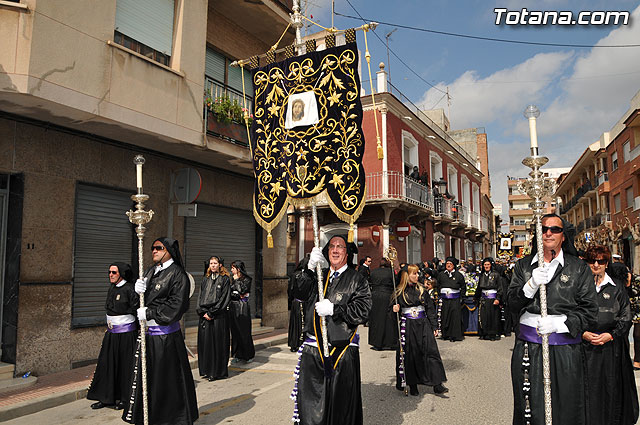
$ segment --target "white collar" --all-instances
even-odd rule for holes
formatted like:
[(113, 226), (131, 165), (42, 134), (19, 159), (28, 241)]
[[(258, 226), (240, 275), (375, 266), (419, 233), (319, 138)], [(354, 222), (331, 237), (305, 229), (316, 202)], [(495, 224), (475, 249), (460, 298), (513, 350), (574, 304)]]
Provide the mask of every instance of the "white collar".
[(614, 286), (616, 286), (614, 282), (609, 275), (605, 272), (603, 280), (600, 284), (601, 285), (596, 285), (597, 292), (601, 292), (600, 291), (606, 284), (610, 284)]
[[(561, 248), (559, 252), (549, 264), (553, 264), (555, 262), (561, 265), (562, 266), (564, 266), (564, 260), (563, 251)], [(535, 264), (538, 260), (538, 256), (537, 254), (533, 256), (531, 263), (531, 265)]]
[(333, 275), (335, 271), (336, 272), (338, 273), (338, 276), (344, 272), (347, 268), (348, 266), (346, 263), (345, 265), (341, 267), (341, 268), (337, 270), (333, 270), (332, 266), (331, 268), (330, 266), (330, 275)]
[(115, 286), (119, 288), (120, 287), (121, 287), (127, 283), (127, 281), (123, 279), (120, 282), (115, 285)]
[(173, 258), (170, 258), (170, 259), (163, 263), (157, 265), (155, 270), (154, 273), (155, 274), (167, 268), (173, 264), (174, 262)]

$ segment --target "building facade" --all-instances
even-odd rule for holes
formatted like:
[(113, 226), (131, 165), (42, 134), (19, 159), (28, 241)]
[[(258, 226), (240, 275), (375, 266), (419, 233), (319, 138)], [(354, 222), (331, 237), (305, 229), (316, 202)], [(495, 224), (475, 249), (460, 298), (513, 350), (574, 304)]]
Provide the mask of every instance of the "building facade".
[[(251, 109), (251, 93), (242, 91), (242, 69), (230, 67), (231, 61), (266, 52), (280, 37), (288, 24), (292, 1), (265, 0), (252, 2), (192, 0), (113, 0), (75, 3), (73, 7), (60, 7), (59, 2), (48, 0), (22, 0), (0, 4), (0, 143), (0, 271), (2, 294), (2, 361), (15, 364), (15, 375), (30, 371), (36, 375), (63, 370), (93, 362), (97, 358), (104, 329), (104, 299), (108, 288), (107, 269), (111, 261), (127, 261), (137, 270), (138, 263), (135, 232), (124, 213), (134, 207), (130, 197), (136, 190), (133, 156), (144, 154), (144, 190), (150, 197), (147, 208), (156, 211), (145, 235), (146, 249), (156, 237), (167, 235), (179, 240), (187, 270), (195, 277), (196, 287), (185, 322), (188, 335), (196, 320), (195, 307), (205, 261), (213, 254), (224, 258), (227, 266), (234, 260), (243, 260), (253, 278), (252, 308), (268, 326), (285, 327), (287, 319), (286, 280), (286, 224), (274, 231), (275, 249), (263, 252), (263, 231), (256, 226), (252, 213), (253, 177), (245, 126), (235, 123), (221, 123), (213, 105), (224, 103), (230, 117), (241, 105)], [(287, 31), (281, 43), (292, 43), (293, 31)], [(145, 249), (144, 265), (150, 265), (150, 250)]]
[[(376, 267), (389, 246), (396, 247), (399, 262), (416, 263), (436, 257), (442, 259), (450, 255), (463, 259), (470, 258), (480, 259), (491, 251), (490, 225), (493, 220), (492, 206), (484, 210), (482, 205), (490, 205), (488, 198), (483, 202), (480, 188), (483, 175), (473, 158), (443, 129), (387, 82), (387, 74), (382, 63), (377, 76), (377, 92), (375, 96), (375, 110), (370, 94), (361, 96), (364, 113), (362, 125), (366, 143), (363, 163), (365, 168), (367, 191), (365, 208), (356, 225), (354, 238), (359, 247), (359, 257), (372, 256)], [(313, 247), (313, 231), (309, 210), (290, 210), (290, 262), (298, 261)], [(333, 235), (348, 232), (348, 225), (339, 221), (328, 208), (320, 208), (318, 214), (321, 246)], [(377, 133), (374, 113), (376, 113), (384, 159), (378, 160), (376, 148)], [(421, 176), (426, 175), (421, 182), (409, 177), (415, 165)], [(432, 188), (438, 186), (438, 193), (451, 196), (434, 196)]]

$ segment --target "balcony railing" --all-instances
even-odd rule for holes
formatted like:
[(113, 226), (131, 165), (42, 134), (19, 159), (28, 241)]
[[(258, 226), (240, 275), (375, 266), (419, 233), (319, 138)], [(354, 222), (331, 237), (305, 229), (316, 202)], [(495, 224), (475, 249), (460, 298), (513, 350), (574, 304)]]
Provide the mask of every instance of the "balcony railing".
[(384, 172), (369, 173), (366, 175), (367, 189), (367, 200), (380, 200), (395, 199), (400, 200), (414, 204), (429, 210), (434, 211), (434, 207), (433, 196), (430, 188), (426, 187), (405, 175), (401, 173), (393, 171), (388, 171)]
[[(209, 77), (205, 76), (205, 93), (210, 95), (213, 100), (222, 97), (228, 97), (231, 102), (237, 101), (241, 107), (245, 107), (242, 91), (237, 90)], [(243, 96), (246, 101), (246, 106), (251, 114), (253, 114), (253, 96)]]
[(599, 186), (605, 182), (608, 181), (608, 173), (605, 172), (597, 176), (597, 185)]

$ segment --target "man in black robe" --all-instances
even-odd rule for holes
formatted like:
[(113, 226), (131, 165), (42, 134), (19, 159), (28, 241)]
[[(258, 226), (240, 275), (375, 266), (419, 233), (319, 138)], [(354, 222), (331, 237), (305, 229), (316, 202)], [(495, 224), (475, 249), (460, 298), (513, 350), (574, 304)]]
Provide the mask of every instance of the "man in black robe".
[[(359, 336), (356, 328), (367, 321), (371, 307), (371, 296), (367, 279), (353, 268), (352, 259), (358, 248), (352, 243), (348, 243), (345, 235), (333, 236), (321, 252), (319, 248), (312, 249), (307, 269), (296, 277), (296, 295), (305, 301), (307, 308), (306, 321), (304, 329), (306, 336), (299, 363), (299, 374), (292, 395), (296, 401), (293, 419), (301, 424), (328, 425), (354, 425), (363, 423), (359, 350)], [(323, 301), (318, 302), (318, 281), (315, 272), (317, 264), (322, 263), (325, 258), (331, 266), (322, 271), (325, 292)], [(324, 357), (320, 317), (325, 317), (330, 356)]]
[[(555, 214), (548, 214), (542, 217), (544, 266), (539, 268), (536, 241), (532, 242), (533, 252), (516, 263), (508, 293), (509, 306), (519, 319), (511, 363), (511, 370), (514, 399), (513, 424), (544, 424), (544, 394), (541, 334), (549, 334), (549, 349), (553, 424), (585, 425), (584, 365), (581, 349), (581, 337), (584, 331), (589, 329), (596, 323), (598, 308), (592, 274), (586, 263), (578, 258), (573, 242), (574, 232), (573, 226)], [(539, 286), (546, 284), (548, 316), (543, 319), (540, 314)]]
[[(154, 264), (145, 274), (145, 278), (136, 282), (135, 289), (139, 294), (144, 293), (145, 306), (137, 310), (138, 320), (146, 320), (147, 327), (146, 340), (147, 379), (149, 412), (149, 424), (191, 425), (199, 417), (194, 382), (179, 322), (189, 305), (190, 282), (183, 268), (178, 242), (172, 239), (164, 237), (155, 240), (152, 245), (152, 256)], [(143, 424), (143, 405), (140, 355), (138, 356), (134, 372), (134, 379), (136, 386), (122, 417), (125, 422)]]
[(479, 307), (479, 326), (478, 333), (481, 339), (494, 341), (500, 339), (501, 325), (501, 317), (500, 302), (503, 297), (503, 290), (502, 279), (499, 273), (493, 270), (493, 258), (485, 258), (482, 263), (482, 271), (479, 276), (478, 283), (474, 297), (474, 301)]
[(454, 269), (458, 262), (457, 258), (451, 257), (447, 257), (445, 263), (445, 270), (439, 273), (437, 277), (437, 286), (442, 300), (441, 315), (441, 322), (442, 338), (446, 340), (457, 341), (463, 341), (462, 301), (466, 293), (466, 289), (465, 280), (462, 274)]

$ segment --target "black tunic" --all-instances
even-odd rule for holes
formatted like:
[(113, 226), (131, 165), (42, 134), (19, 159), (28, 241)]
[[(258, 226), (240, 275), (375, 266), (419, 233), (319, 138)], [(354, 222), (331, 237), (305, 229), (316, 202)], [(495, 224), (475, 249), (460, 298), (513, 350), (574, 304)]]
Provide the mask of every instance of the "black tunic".
[(597, 295), (599, 309), (597, 325), (587, 330), (596, 334), (607, 333), (612, 334), (613, 340), (602, 345), (595, 345), (583, 340), (586, 366), (586, 398), (588, 410), (588, 425), (602, 425), (617, 424), (622, 425), (635, 424), (638, 418), (638, 400), (634, 374), (630, 357), (628, 334), (631, 327), (631, 316), (629, 299), (623, 287), (605, 284)]
[(371, 271), (371, 290), (372, 306), (368, 321), (369, 327), (368, 341), (370, 345), (377, 349), (396, 349), (398, 346), (398, 327), (396, 315), (389, 312), (388, 306), (393, 294), (394, 285), (392, 279), (394, 278), (392, 269), (388, 267), (381, 267)]
[(305, 304), (302, 298), (307, 295), (299, 293), (296, 282), (300, 274), (305, 272), (302, 270), (296, 270), (289, 278), (288, 296), (290, 309), (290, 314), (288, 332), (288, 345), (292, 351), (297, 351), (304, 341), (305, 337), (303, 330), (304, 327), (306, 310)]
[(466, 286), (464, 276), (459, 272), (454, 270), (451, 274), (445, 270), (438, 273), (437, 280), (437, 287), (439, 291), (443, 288), (447, 288), (460, 290), (460, 298), (450, 299), (442, 297), (441, 318), (441, 323), (442, 337), (445, 339), (457, 340), (459, 341), (463, 339), (462, 299), (464, 298), (466, 291)]
[[(437, 318), (435, 306), (427, 291), (421, 295), (415, 285), (408, 284), (403, 294), (397, 298), (401, 308), (424, 306), (426, 317), (404, 319), (405, 327), (404, 359), (405, 377), (407, 385), (421, 384), (426, 385), (438, 385), (447, 380), (443, 364), (439, 352), (434, 332), (437, 328)], [(400, 351), (399, 348), (396, 352), (396, 368), (397, 386), (401, 385), (401, 378), (399, 374), (400, 362)]]
[[(131, 374), (136, 347), (136, 341), (139, 333), (137, 325), (133, 331), (118, 333), (105, 332), (94, 375), (87, 394), (87, 399), (99, 401), (106, 405), (112, 405), (119, 401), (124, 402), (129, 399), (131, 391)], [(134, 289), (133, 283), (127, 282), (119, 288), (114, 284), (110, 286), (106, 298), (105, 307), (107, 315), (112, 316), (132, 315), (136, 318), (136, 311), (139, 306), (139, 298)]]
[[(297, 405), (300, 424), (329, 425), (354, 425), (363, 423), (359, 353), (358, 346), (349, 345), (356, 333), (358, 325), (367, 321), (371, 305), (371, 296), (367, 280), (353, 268), (348, 268), (331, 283), (325, 278), (325, 298), (334, 303), (334, 314), (326, 317), (328, 338), (331, 346), (336, 348), (330, 359), (325, 360), (321, 354), (322, 344), (320, 318), (315, 313), (315, 304), (318, 300), (318, 290), (317, 279), (312, 271), (306, 270), (299, 275), (296, 283), (298, 293), (303, 295), (307, 306), (305, 332), (317, 338), (317, 346), (305, 344), (301, 353), (298, 383)], [(325, 372), (325, 366), (332, 367), (330, 377)], [(329, 269), (325, 269), (322, 276), (327, 276)]]
[[(228, 369), (230, 342), (228, 311), (230, 301), (231, 285), (229, 276), (217, 274), (203, 277), (200, 294), (198, 300), (198, 307), (196, 311), (200, 317), (198, 331), (198, 362), (200, 375), (213, 379), (220, 379), (228, 377)], [(211, 320), (203, 318), (206, 313)]]
[(255, 355), (255, 350), (251, 332), (251, 320), (250, 307), (248, 301), (248, 296), (251, 286), (251, 277), (244, 276), (239, 279), (234, 279), (231, 288), (230, 317), (230, 326), (232, 341), (231, 353), (233, 357), (242, 360), (251, 360)]
[[(592, 274), (585, 262), (576, 257), (564, 253), (564, 266), (558, 265), (555, 274), (547, 285), (547, 306), (549, 315), (567, 315), (566, 323), (571, 337), (578, 337), (595, 323), (598, 309)], [(552, 406), (553, 423), (581, 425), (585, 423), (584, 376), (584, 367), (581, 343), (564, 345), (549, 345), (551, 378)], [(531, 425), (544, 424), (544, 406), (542, 364), (542, 345), (516, 338), (511, 361), (511, 370), (514, 399), (513, 424), (526, 424), (525, 416), (525, 391), (523, 391), (525, 363), (529, 363), (528, 372), (530, 387), (529, 395), (531, 410)], [(540, 314), (539, 290), (532, 299), (525, 296), (522, 288), (530, 278), (534, 267), (531, 263), (533, 254), (518, 261), (514, 269), (512, 280), (508, 290), (509, 306), (519, 319), (525, 311), (535, 314)], [(525, 347), (528, 351), (529, 361), (523, 362)]]
[[(192, 424), (199, 417), (194, 382), (182, 333), (178, 328), (178, 331), (163, 335), (146, 335), (147, 380), (149, 411), (149, 424), (160, 425), (183, 425)], [(190, 284), (187, 275), (179, 265), (175, 263), (150, 278), (145, 295), (145, 306), (147, 306), (147, 320), (155, 320), (160, 327), (174, 324), (180, 320), (189, 307)], [(136, 384), (136, 390), (124, 410), (122, 418), (127, 422), (139, 424), (143, 424), (143, 405), (140, 361), (138, 360), (134, 373)], [(146, 275), (153, 273), (153, 268)]]
[(479, 307), (479, 327), (478, 332), (481, 337), (494, 337), (500, 335), (501, 331), (501, 312), (500, 305), (494, 305), (494, 299), (483, 297), (482, 290), (496, 290), (497, 292), (495, 300), (500, 302), (503, 298), (502, 294), (503, 290), (502, 279), (498, 272), (492, 271), (488, 273), (483, 271), (479, 276), (478, 283), (474, 297), (476, 303)]

